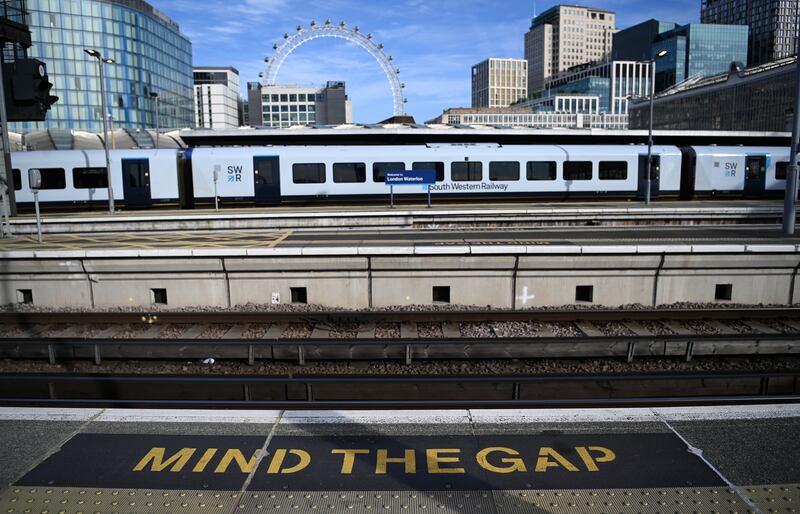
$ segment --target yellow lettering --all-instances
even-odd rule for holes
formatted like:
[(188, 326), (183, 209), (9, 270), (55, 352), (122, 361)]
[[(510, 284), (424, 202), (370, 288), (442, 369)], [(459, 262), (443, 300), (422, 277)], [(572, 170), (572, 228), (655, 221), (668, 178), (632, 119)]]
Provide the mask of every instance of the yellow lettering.
[(218, 450), (215, 448), (210, 448), (205, 451), (201, 458), (197, 463), (191, 471), (197, 473), (203, 472), (210, 461)]
[[(576, 450), (586, 466), (587, 470), (591, 472), (597, 472), (599, 469), (596, 463), (602, 463), (614, 461), (617, 455), (611, 450), (606, 448), (594, 446), (587, 447), (577, 447)], [(595, 458), (591, 456), (590, 452), (598, 452), (602, 454)]]
[(222, 473), (226, 472), (232, 461), (235, 460), (242, 473), (251, 473), (255, 468), (257, 460), (261, 450), (257, 449), (249, 460), (246, 460), (242, 452), (237, 449), (228, 449), (213, 472), (218, 473)]
[(290, 474), (298, 472), (306, 468), (311, 463), (311, 457), (309, 453), (303, 450), (297, 449), (292, 449), (288, 450), (288, 454), (298, 457), (299, 461), (295, 466), (281, 469), (287, 454), (287, 450), (285, 449), (277, 449), (268, 469), (268, 474)]
[(402, 458), (388, 458), (388, 450), (384, 449), (377, 450), (376, 474), (386, 474), (387, 463), (404, 463), (405, 467), (405, 474), (412, 474), (416, 473), (416, 466), (415, 451), (412, 449), (406, 449)]
[[(558, 467), (559, 465), (571, 472), (577, 472), (578, 468), (576, 467), (565, 458), (552, 448), (548, 447), (541, 447), (535, 470), (537, 472), (546, 472), (548, 467)], [(550, 461), (550, 456), (557, 462)]]
[(166, 448), (153, 448), (141, 460), (133, 470), (137, 472), (142, 471), (152, 460), (152, 465), (150, 471), (161, 472), (172, 464), (171, 472), (180, 472), (195, 452), (196, 448), (184, 448), (182, 449), (165, 461), (164, 459)]
[[(479, 465), (483, 468), (491, 472), (503, 474), (515, 472), (526, 472), (527, 469), (523, 460), (519, 457), (519, 453), (515, 450), (509, 448), (499, 447), (490, 447), (482, 450), (477, 453), (476, 458)], [(501, 452), (516, 458), (505, 458), (499, 459), (502, 463), (511, 465), (504, 467), (497, 467), (488, 462), (488, 455), (495, 452)]]
[(445, 463), (459, 463), (460, 458), (456, 456), (444, 457), (439, 455), (442, 453), (460, 453), (461, 449), (427, 449), (426, 452), (427, 467), (430, 474), (457, 474), (465, 472), (463, 468), (440, 468), (438, 464)]
[(341, 474), (351, 474), (352, 472), (355, 460), (355, 456), (358, 454), (369, 454), (371, 450), (365, 449), (334, 449), (330, 451), (333, 454), (339, 454), (343, 455), (343, 462), (341, 470)]

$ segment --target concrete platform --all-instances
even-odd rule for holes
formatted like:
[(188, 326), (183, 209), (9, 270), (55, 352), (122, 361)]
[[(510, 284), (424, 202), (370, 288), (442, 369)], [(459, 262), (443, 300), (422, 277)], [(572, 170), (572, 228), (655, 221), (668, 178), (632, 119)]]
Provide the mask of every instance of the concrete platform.
[(498, 308), (523, 308), (588, 304), (611, 306), (637, 304), (654, 306), (682, 302), (733, 302), (743, 304), (787, 305), (800, 302), (800, 288), (794, 287), (800, 272), (800, 237), (786, 237), (774, 226), (732, 227), (685, 227), (577, 228), (505, 230), (438, 230), (283, 232), (235, 231), (48, 235), (41, 245), (28, 236), (0, 241), (0, 305), (28, 300), (46, 307), (145, 308), (157, 303), (175, 307), (233, 307), (248, 304), (279, 304), (296, 302), (304, 296), (308, 304), (355, 309), (404, 305), (428, 305), (438, 302)]
[(594, 410), (371, 412), (293, 412), (0, 409), (0, 434), (6, 442), (0, 454), (0, 512), (378, 512), (505, 513), (794, 512), (800, 501), (800, 467), (796, 463), (797, 443), (792, 436), (800, 426), (800, 406), (761, 406), (753, 407)]
[[(418, 204), (402, 204), (391, 210), (387, 205), (297, 205), (263, 208), (175, 210), (121, 211), (112, 216), (102, 208), (89, 212), (44, 213), (42, 230), (47, 234), (77, 233), (186, 231), (207, 230), (336, 230), (365, 229), (397, 230), (413, 228), (448, 227), (481, 227), (582, 226), (596, 224), (611, 226), (656, 225), (738, 224), (746, 223), (779, 224), (783, 215), (783, 202), (772, 200), (720, 200), (716, 201), (658, 201), (648, 206), (641, 202), (610, 202), (502, 203), (492, 202), (447, 204), (435, 203), (431, 208)], [(36, 235), (35, 217), (27, 213), (12, 219), (12, 230), (19, 235)]]

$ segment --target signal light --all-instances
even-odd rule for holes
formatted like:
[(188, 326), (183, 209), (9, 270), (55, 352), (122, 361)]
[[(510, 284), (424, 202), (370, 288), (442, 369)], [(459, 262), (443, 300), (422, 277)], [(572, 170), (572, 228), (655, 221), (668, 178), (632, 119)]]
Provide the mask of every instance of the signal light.
[(8, 121), (45, 121), (46, 114), (52, 104), (56, 103), (59, 98), (50, 94), (53, 85), (49, 80), (45, 63), (35, 59), (24, 59), (5, 64), (3, 70)]

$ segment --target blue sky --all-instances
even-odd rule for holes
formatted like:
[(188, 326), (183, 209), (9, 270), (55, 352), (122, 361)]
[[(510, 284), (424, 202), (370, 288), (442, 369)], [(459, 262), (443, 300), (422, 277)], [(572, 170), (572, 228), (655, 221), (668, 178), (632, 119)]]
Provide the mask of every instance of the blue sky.
[[(420, 123), (439, 115), (444, 108), (470, 106), (470, 67), (489, 57), (523, 57), (523, 43), (534, 9), (531, 0), (155, 0), (148, 0), (157, 8), (173, 18), (193, 43), (194, 64), (202, 66), (234, 66), (239, 70), (242, 83), (258, 80), (257, 74), (264, 69), (263, 59), (272, 53), (272, 45), (282, 40), (284, 33), (293, 33), (297, 25), (307, 26), (311, 20), (322, 22), (329, 17), (333, 22), (344, 21), (374, 35), (376, 41), (384, 44), (386, 52), (392, 55), (406, 85), (407, 111)], [(325, 38), (303, 45), (287, 59), (277, 82), (306, 85), (320, 85), (329, 80), (346, 80), (356, 122), (375, 123), (392, 115), (392, 98), (388, 83), (375, 60), (363, 50), (343, 40)], [(683, 23), (698, 22), (701, 0), (599, 0), (586, 5), (616, 10), (620, 29), (650, 18)], [(539, 0), (536, 8), (540, 12), (560, 2)]]

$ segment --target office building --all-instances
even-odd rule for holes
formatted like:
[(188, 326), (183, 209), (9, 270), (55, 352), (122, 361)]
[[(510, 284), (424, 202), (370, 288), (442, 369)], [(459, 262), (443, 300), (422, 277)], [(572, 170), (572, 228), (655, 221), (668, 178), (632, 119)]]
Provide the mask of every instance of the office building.
[(797, 36), (800, 25), (800, 0), (702, 0), (701, 9), (701, 23), (748, 25), (749, 29), (748, 54), (750, 67), (796, 55), (797, 50)]
[(652, 46), (658, 36), (662, 34), (678, 28), (676, 23), (651, 19), (620, 31), (613, 35), (612, 59), (623, 61), (643, 61), (652, 59)]
[(194, 74), (195, 124), (197, 128), (218, 129), (236, 128), (240, 126), (240, 91), (239, 72), (233, 67), (194, 67)]
[(261, 126), (277, 128), (286, 128), (298, 125), (338, 125), (352, 123), (352, 105), (346, 94), (345, 82), (328, 82), (324, 88), (286, 85), (263, 86), (259, 83), (248, 83), (248, 114), (250, 126)]
[(483, 107), (506, 107), (521, 100), (527, 98), (527, 61), (523, 59), (504, 59), (490, 58), (472, 67), (472, 107), (476, 108)]
[(175, 22), (143, 0), (28, 0), (29, 22), (33, 44), (27, 55), (46, 62), (50, 79), (54, 86), (51, 93), (60, 98), (48, 114), (45, 122), (22, 122), (13, 124), (11, 129), (20, 132), (48, 128), (66, 128), (102, 132), (102, 115), (98, 61), (84, 53), (84, 49), (95, 49), (116, 63), (104, 65), (106, 101), (114, 127), (134, 128), (154, 128), (156, 124), (155, 102), (150, 95), (152, 91), (159, 95), (161, 128), (186, 128), (194, 125), (192, 79), (192, 44)]
[[(581, 113), (594, 111), (600, 113), (627, 115), (630, 98), (647, 96), (649, 91), (652, 71), (648, 62), (614, 61), (609, 63), (597, 65), (587, 65), (563, 74), (549, 82), (549, 88), (534, 98), (514, 106), (527, 108), (539, 111), (549, 111), (551, 106), (555, 112)], [(557, 97), (563, 97), (559, 103), (551, 100)], [(575, 97), (567, 102), (566, 97)], [(575, 109), (569, 111), (563, 109)]]
[[(673, 88), (654, 98), (654, 128), (668, 130), (726, 130), (749, 131), (791, 131), (795, 105), (796, 58), (789, 58), (741, 71), (735, 70), (707, 78), (692, 84)], [(649, 121), (649, 102), (643, 101), (631, 106), (631, 128), (647, 129)]]
[(528, 62), (528, 93), (531, 95), (546, 88), (551, 78), (578, 65), (601, 62), (610, 58), (613, 44), (613, 35), (616, 31), (615, 13), (607, 10), (568, 5), (557, 5), (533, 19), (531, 29), (525, 36), (525, 58)]
[(661, 91), (687, 80), (695, 80), (725, 72), (730, 68), (732, 63), (738, 63), (744, 68), (747, 60), (748, 27), (733, 25), (717, 25), (689, 24), (658, 35), (652, 46), (652, 54), (656, 55), (663, 50), (668, 52), (665, 56), (657, 61), (656, 72), (656, 90)]
[(656, 91), (661, 91), (688, 80), (695, 81), (727, 71), (734, 61), (744, 67), (747, 61), (747, 51), (748, 30), (747, 26), (710, 24), (691, 24), (682, 26), (652, 19), (614, 34), (614, 49), (612, 53), (616, 59), (649, 60), (663, 50), (667, 54), (657, 61)]

